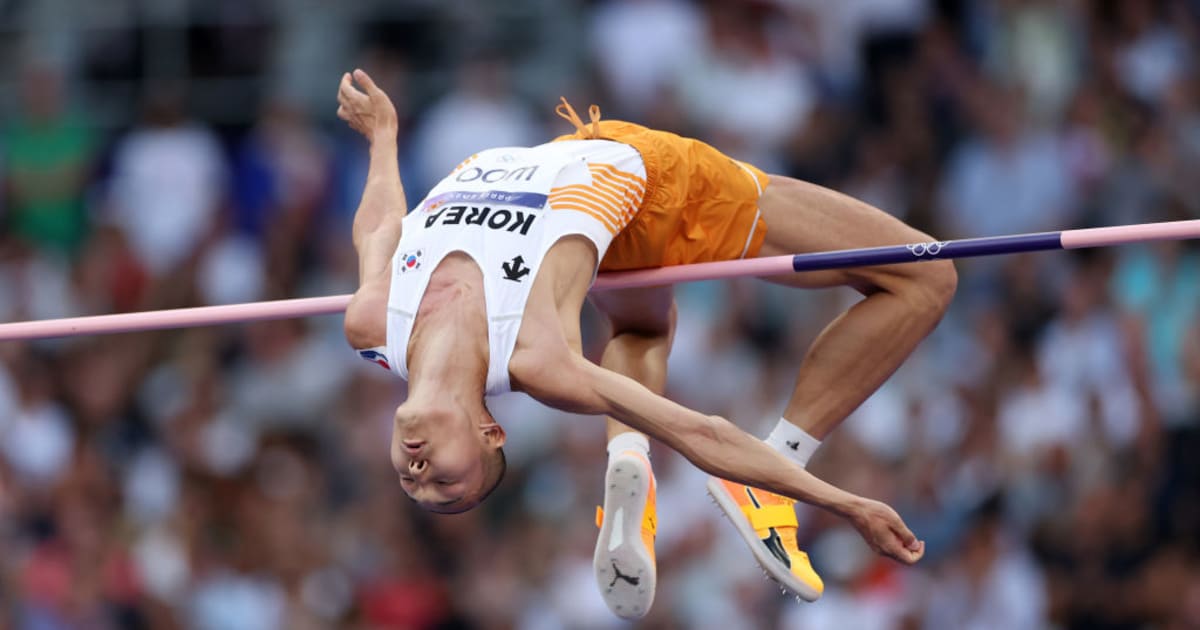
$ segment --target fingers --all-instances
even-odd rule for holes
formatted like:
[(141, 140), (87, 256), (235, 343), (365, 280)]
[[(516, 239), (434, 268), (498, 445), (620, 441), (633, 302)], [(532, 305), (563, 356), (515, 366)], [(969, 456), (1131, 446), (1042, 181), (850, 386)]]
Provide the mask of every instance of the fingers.
[(907, 541), (905, 536), (901, 535), (899, 531), (893, 531), (895, 537), (888, 547), (887, 555), (899, 561), (910, 565), (915, 563), (923, 557), (925, 550), (925, 543), (917, 539), (909, 531), (907, 535), (913, 537)]
[(902, 521), (898, 521), (893, 527), (893, 531), (905, 548), (914, 552), (921, 543)]
[(339, 103), (346, 106), (365, 103), (369, 101), (367, 95), (358, 90), (353, 84), (349, 73), (345, 72), (339, 85), (338, 96)]
[(353, 75), (354, 80), (366, 90), (368, 94), (375, 91), (379, 91), (379, 89), (370, 76), (364, 71), (360, 69), (355, 69)]

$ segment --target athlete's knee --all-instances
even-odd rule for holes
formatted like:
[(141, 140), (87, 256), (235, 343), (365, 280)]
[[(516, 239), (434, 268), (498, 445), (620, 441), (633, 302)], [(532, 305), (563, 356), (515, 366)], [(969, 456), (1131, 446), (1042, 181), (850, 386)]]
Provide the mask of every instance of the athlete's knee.
[(676, 314), (673, 286), (660, 287), (636, 288), (599, 292), (588, 298), (606, 318), (614, 336), (627, 333), (651, 336), (671, 333), (674, 327)]
[(912, 281), (915, 288), (913, 292), (915, 297), (923, 308), (935, 312), (939, 315), (945, 312), (952, 300), (957, 288), (957, 273), (952, 261), (948, 260), (933, 261), (909, 264), (914, 270)]
[(610, 316), (609, 320), (614, 338), (625, 336), (641, 338), (672, 338), (677, 322), (677, 308), (674, 301), (667, 306), (663, 308), (663, 312), (654, 314), (647, 313), (637, 318), (620, 318)]

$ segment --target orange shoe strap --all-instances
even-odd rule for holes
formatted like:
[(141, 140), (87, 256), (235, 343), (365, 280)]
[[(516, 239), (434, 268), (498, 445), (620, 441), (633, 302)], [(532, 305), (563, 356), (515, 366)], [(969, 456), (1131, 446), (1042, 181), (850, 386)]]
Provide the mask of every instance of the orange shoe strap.
[(745, 505), (741, 506), (742, 510), (754, 530), (765, 530), (770, 528), (789, 527), (798, 527), (798, 522), (793, 505), (770, 505), (757, 508), (753, 506)]

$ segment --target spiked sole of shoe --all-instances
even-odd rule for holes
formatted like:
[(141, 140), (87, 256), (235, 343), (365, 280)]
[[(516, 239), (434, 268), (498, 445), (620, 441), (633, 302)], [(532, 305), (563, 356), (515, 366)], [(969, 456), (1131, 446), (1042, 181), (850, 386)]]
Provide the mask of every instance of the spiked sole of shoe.
[(605, 480), (604, 516), (593, 559), (596, 579), (603, 599), (614, 614), (625, 619), (637, 619), (643, 617), (649, 610), (654, 598), (656, 585), (656, 570), (654, 559), (642, 540), (641, 529), (652, 475), (643, 462), (635, 456), (618, 455), (609, 464)]

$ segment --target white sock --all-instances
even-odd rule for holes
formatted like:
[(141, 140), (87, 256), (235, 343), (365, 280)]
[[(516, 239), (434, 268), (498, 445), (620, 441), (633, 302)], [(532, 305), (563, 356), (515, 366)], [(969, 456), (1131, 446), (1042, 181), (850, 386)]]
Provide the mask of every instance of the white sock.
[(764, 441), (804, 469), (809, 460), (822, 442), (782, 417), (780, 421)]
[(649, 460), (649, 446), (648, 439), (644, 434), (633, 432), (625, 432), (619, 434), (610, 440), (607, 447), (607, 451), (610, 458), (619, 453), (632, 450), (643, 455)]

